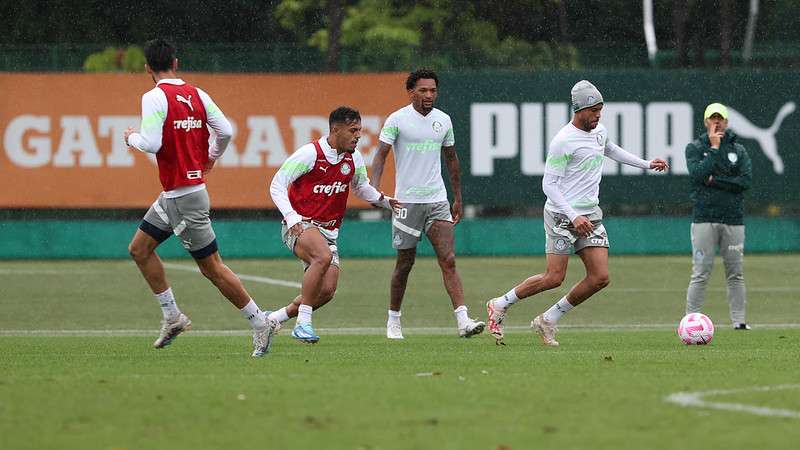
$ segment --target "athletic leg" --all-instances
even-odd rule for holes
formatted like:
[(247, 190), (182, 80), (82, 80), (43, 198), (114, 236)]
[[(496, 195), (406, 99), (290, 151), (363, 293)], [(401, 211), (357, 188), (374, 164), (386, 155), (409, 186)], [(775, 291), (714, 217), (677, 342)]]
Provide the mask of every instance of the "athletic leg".
[(504, 336), (504, 329), (503, 324), (508, 308), (522, 298), (526, 298), (544, 291), (558, 287), (562, 284), (565, 277), (569, 259), (569, 254), (546, 253), (546, 267), (545, 272), (531, 276), (502, 296), (489, 300), (486, 305), (487, 309), (487, 325), (490, 333), (500, 344)]
[[(332, 264), (334, 257), (331, 247), (327, 239), (323, 236), (318, 228), (312, 227), (306, 229), (297, 239), (294, 245), (294, 253), (307, 264), (302, 283), (300, 303), (297, 307), (297, 320), (292, 336), (299, 341), (312, 344), (319, 341), (319, 337), (314, 330), (312, 324), (312, 314), (315, 306), (318, 306), (325, 276)], [(338, 269), (335, 275), (338, 279)]]
[[(323, 284), (317, 301), (312, 302), (305, 303), (311, 305), (313, 310), (317, 310), (332, 300), (336, 292), (340, 270), (338, 267), (331, 265), (323, 278)], [(297, 317), (300, 304), (305, 304), (302, 300), (302, 295), (298, 295), (285, 307), (286, 319)]]
[(450, 297), (460, 337), (469, 337), (482, 333), (485, 327), (485, 323), (469, 318), (468, 309), (464, 302), (464, 295), (462, 282), (456, 268), (456, 261), (454, 249), (454, 226), (452, 222), (447, 220), (433, 220), (427, 231), (427, 235), (435, 251), (446, 291)]
[(561, 286), (565, 277), (569, 259), (569, 255), (563, 254), (554, 254), (548, 253), (546, 256), (546, 267), (545, 272), (529, 277), (513, 289), (518, 299), (526, 298), (547, 290), (553, 289)]
[(721, 225), (720, 252), (724, 263), (727, 285), (727, 292), (730, 310), (730, 318), (734, 326), (746, 326), (746, 289), (743, 274), (743, 254), (745, 235), (745, 229), (744, 225)]
[(140, 229), (137, 229), (128, 248), (130, 256), (134, 260), (147, 283), (154, 294), (158, 294), (166, 291), (169, 287), (163, 265), (155, 250), (161, 243)]
[(568, 294), (563, 297), (542, 314), (538, 316), (531, 322), (531, 326), (541, 338), (543, 343), (550, 346), (556, 346), (560, 344), (554, 339), (557, 329), (556, 325), (561, 316), (575, 307), (609, 284), (608, 267), (608, 247), (585, 247), (577, 252), (585, 265), (586, 274), (584, 278), (571, 288)]
[(415, 262), (416, 254), (416, 247), (406, 249), (401, 249), (397, 250), (397, 255), (395, 267), (392, 276), (390, 288), (390, 310), (399, 312), (402, 304), (407, 285), (408, 278), (411, 270)]
[(169, 236), (168, 232), (155, 228), (150, 224), (146, 224), (154, 229), (150, 231), (159, 236), (160, 241), (145, 232), (141, 228), (137, 230), (129, 246), (129, 253), (145, 279), (159, 304), (163, 315), (159, 336), (152, 345), (159, 349), (168, 346), (181, 333), (191, 328), (191, 320), (179, 310), (172, 291), (167, 281), (163, 265), (155, 250), (164, 239)]
[(690, 282), (687, 290), (686, 305), (686, 313), (701, 312), (704, 304), (706, 287), (713, 268), (716, 247), (718, 243), (719, 237), (712, 223), (691, 223), (691, 236), (693, 260), (693, 267)]
[(454, 235), (452, 222), (440, 220), (435, 220), (427, 231), (427, 235), (434, 249), (441, 272), (445, 288), (451, 299), (451, 302), (454, 309), (464, 305), (464, 298), (462, 282), (456, 268), (456, 262), (454, 250)]
[(224, 264), (218, 252), (216, 251), (209, 256), (195, 260), (202, 274), (213, 283), (224, 297), (240, 310), (249, 304), (252, 300), (238, 277), (228, 266)]

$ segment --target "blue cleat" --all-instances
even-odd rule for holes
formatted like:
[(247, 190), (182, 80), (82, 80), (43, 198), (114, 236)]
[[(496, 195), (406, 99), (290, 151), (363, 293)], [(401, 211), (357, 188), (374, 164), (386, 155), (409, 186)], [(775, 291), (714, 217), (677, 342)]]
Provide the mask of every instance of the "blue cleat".
[(301, 342), (313, 344), (317, 343), (321, 339), (315, 332), (311, 324), (312, 323), (304, 323), (302, 324), (297, 324), (294, 328), (292, 332), (292, 337), (297, 340)]

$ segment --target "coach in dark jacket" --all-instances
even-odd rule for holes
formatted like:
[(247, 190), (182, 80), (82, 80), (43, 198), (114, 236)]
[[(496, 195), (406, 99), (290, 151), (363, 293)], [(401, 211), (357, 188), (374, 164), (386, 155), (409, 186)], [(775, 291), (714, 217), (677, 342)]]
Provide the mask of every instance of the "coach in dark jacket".
[(728, 113), (725, 105), (714, 103), (705, 108), (704, 125), (708, 131), (686, 146), (686, 160), (691, 182), (691, 198), (693, 202), (691, 233), (693, 257), (693, 271), (687, 293), (687, 312), (701, 312), (703, 306), (706, 286), (713, 267), (714, 258), (718, 247), (724, 263), (731, 320), (735, 329), (749, 329), (745, 319), (746, 295), (742, 266), (745, 232), (743, 217), (743, 192), (750, 188), (752, 177), (751, 161), (745, 147), (738, 142), (734, 132), (728, 129)]

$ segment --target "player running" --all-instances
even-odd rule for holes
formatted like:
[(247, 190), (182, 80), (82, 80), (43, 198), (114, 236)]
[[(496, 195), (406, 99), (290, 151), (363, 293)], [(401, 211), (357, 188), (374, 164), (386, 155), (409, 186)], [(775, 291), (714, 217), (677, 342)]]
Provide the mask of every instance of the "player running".
[[(396, 167), (395, 197), (405, 205), (395, 212), (392, 223), (392, 243), (397, 252), (396, 264), (391, 281), (387, 328), (387, 339), (403, 339), (401, 324), (401, 308), (409, 275), (415, 261), (417, 245), (424, 231), (436, 252), (446, 290), (451, 300), (457, 322), (458, 335), (466, 338), (482, 333), (485, 323), (469, 318), (461, 280), (456, 270), (453, 228), (460, 220), (462, 212), (459, 163), (456, 151), (452, 122), (448, 115), (433, 107), (438, 95), (438, 77), (433, 70), (423, 69), (410, 73), (405, 84), (412, 103), (390, 114), (379, 136), (380, 144), (372, 166), (373, 186), (379, 186), (388, 153), (393, 147)], [(453, 195), (452, 214), (441, 172), (441, 154), (445, 157)]]
[(329, 135), (299, 148), (283, 164), (272, 180), (270, 187), (271, 197), (283, 215), (282, 239), (285, 244), (304, 264), (305, 271), (302, 283), (301, 294), (286, 306), (270, 314), (269, 319), (281, 323), (292, 317), (298, 317), (292, 336), (301, 342), (316, 343), (320, 338), (312, 327), (312, 311), (331, 301), (337, 288), (340, 266), (336, 242), (346, 208), (350, 187), (356, 196), (380, 207), (391, 209), (401, 206), (398, 201), (381, 193), (370, 185), (365, 164), (360, 153), (355, 150), (361, 135), (361, 117), (358, 111), (342, 106), (331, 112), (329, 118)]
[[(153, 344), (156, 349), (169, 346), (177, 336), (191, 327), (190, 319), (178, 309), (173, 292), (167, 281), (163, 265), (155, 249), (174, 233), (195, 260), (202, 274), (211, 281), (228, 300), (237, 307), (254, 329), (252, 357), (261, 357), (269, 351), (276, 324), (268, 319), (249, 295), (238, 278), (222, 261), (209, 215), (210, 204), (204, 178), (227, 147), (232, 135), (232, 126), (208, 94), (178, 78), (176, 74), (178, 64), (175, 46), (162, 39), (155, 39), (147, 43), (144, 50), (147, 63), (145, 67), (157, 86), (142, 96), (142, 115), (141, 130), (138, 134), (129, 127), (123, 134), (129, 149), (155, 154), (163, 191), (146, 213), (129, 246), (129, 252), (161, 306), (163, 319), (159, 337)], [(209, 146), (210, 135), (207, 126), (214, 130), (216, 137)]]
[(546, 236), (546, 272), (528, 278), (503, 296), (487, 301), (488, 325), (491, 334), (500, 344), (504, 336), (503, 324), (508, 308), (520, 299), (560, 286), (565, 277), (571, 247), (579, 255), (586, 269), (586, 276), (548, 310), (533, 319), (531, 326), (546, 346), (558, 346), (556, 339), (557, 323), (561, 316), (608, 285), (608, 236), (602, 222), (602, 211), (599, 207), (599, 189), (605, 156), (624, 164), (645, 169), (664, 171), (668, 169), (667, 162), (659, 158), (647, 162), (627, 152), (609, 140), (605, 127), (599, 123), (604, 100), (596, 87), (586, 80), (580, 80), (571, 90), (572, 107), (574, 112), (573, 120), (561, 129), (550, 144), (542, 186), (547, 199), (544, 209), (544, 225)]

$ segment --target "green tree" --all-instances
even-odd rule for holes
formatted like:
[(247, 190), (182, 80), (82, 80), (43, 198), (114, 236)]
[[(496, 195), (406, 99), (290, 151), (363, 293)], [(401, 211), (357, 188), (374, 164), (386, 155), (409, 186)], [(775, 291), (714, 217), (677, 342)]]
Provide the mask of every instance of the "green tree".
[[(491, 21), (483, 19), (472, 2), (456, 0), (430, 0), (418, 2), (401, 2), (389, 0), (357, 0), (346, 4), (342, 21), (340, 42), (343, 57), (339, 65), (352, 70), (403, 70), (424, 65), (440, 68), (466, 67), (549, 68), (559, 67), (572, 68), (577, 64), (577, 51), (567, 43), (552, 44), (541, 41), (529, 41), (508, 35), (500, 36), (497, 25)], [(325, 3), (306, 0), (283, 0), (275, 10), (283, 27), (294, 32), (299, 40), (323, 52), (328, 50), (330, 21), (325, 16)]]

